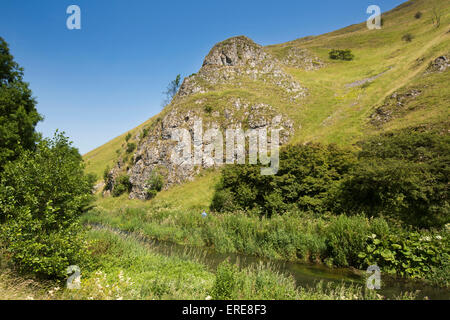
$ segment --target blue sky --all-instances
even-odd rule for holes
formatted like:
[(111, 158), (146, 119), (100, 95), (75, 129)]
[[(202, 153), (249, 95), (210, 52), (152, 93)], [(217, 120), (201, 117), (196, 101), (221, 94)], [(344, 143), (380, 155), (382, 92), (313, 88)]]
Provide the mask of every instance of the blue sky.
[[(215, 0), (202, 1), (98, 0), (0, 0), (0, 36), (7, 41), (16, 60), (25, 70), (25, 78), (29, 83), (38, 102), (38, 111), (46, 118), (37, 128), (46, 136), (51, 136), (56, 129), (64, 130), (83, 154), (133, 128), (160, 111), (164, 88), (180, 73), (184, 77), (198, 71), (204, 58), (215, 43), (236, 35), (245, 35), (262, 45), (281, 43), (305, 36), (326, 33), (367, 19), (366, 8), (372, 4), (379, 5), (384, 12), (405, 1), (399, 0), (292, 1), (238, 0), (219, 1)], [(68, 30), (66, 26), (66, 8), (74, 3), (81, 8), (81, 30)]]

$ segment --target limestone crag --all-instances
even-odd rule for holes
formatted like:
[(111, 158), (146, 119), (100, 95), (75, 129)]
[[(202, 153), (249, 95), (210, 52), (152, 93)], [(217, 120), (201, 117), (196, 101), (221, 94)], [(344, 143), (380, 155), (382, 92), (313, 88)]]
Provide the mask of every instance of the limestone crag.
[(226, 40), (214, 46), (205, 59), (199, 72), (185, 79), (173, 100), (147, 129), (146, 133), (139, 132), (134, 137), (137, 147), (132, 156), (121, 154), (115, 167), (109, 172), (104, 194), (108, 194), (114, 190), (117, 178), (123, 175), (128, 175), (131, 186), (130, 198), (148, 199), (149, 178), (156, 171), (164, 176), (165, 184), (164, 188), (190, 180), (203, 169), (216, 165), (211, 159), (203, 159), (201, 164), (194, 165), (191, 156), (187, 155), (181, 159), (181, 163), (174, 163), (171, 158), (172, 152), (182, 155), (183, 145), (171, 139), (175, 129), (187, 129), (191, 138), (191, 148), (198, 147), (208, 148), (209, 141), (194, 140), (194, 124), (201, 121), (203, 133), (210, 129), (217, 129), (225, 140), (225, 129), (266, 129), (270, 145), (270, 133), (273, 128), (280, 129), (280, 143), (285, 144), (294, 133), (293, 121), (285, 114), (273, 106), (266, 103), (252, 101), (239, 97), (228, 98), (221, 102), (221, 108), (208, 110), (203, 93), (212, 92), (224, 85), (239, 88), (243, 80), (279, 88), (284, 92), (288, 101), (298, 101), (307, 94), (307, 90), (284, 71), (282, 63), (275, 59), (260, 46), (243, 36)]

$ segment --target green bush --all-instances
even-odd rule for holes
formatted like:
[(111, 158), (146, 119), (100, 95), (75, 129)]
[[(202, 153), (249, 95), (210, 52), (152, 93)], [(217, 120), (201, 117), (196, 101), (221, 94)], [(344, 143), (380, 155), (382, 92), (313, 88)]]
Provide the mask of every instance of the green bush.
[(164, 179), (163, 175), (160, 174), (158, 170), (153, 170), (150, 175), (149, 179), (147, 181), (147, 196), (150, 200), (151, 199), (156, 196), (156, 194), (162, 190), (164, 186)]
[(333, 145), (325, 146), (318, 144), (287, 146), (280, 151), (280, 167), (278, 173), (272, 176), (264, 176), (260, 174), (260, 166), (254, 165), (238, 165), (225, 167), (222, 172), (221, 180), (218, 185), (210, 209), (220, 212), (235, 210), (256, 209), (269, 216), (273, 214), (280, 214), (294, 207), (304, 211), (324, 212), (329, 206), (330, 193), (334, 191), (354, 160), (353, 155), (349, 152), (339, 149)]
[(111, 169), (110, 168), (108, 164), (103, 173), (103, 181), (106, 183), (108, 183), (109, 177), (109, 173)]
[(414, 17), (417, 19), (420, 19), (422, 16), (422, 12), (418, 11), (418, 13), (417, 11)]
[(83, 161), (77, 149), (71, 147), (66, 137), (57, 133), (53, 139), (44, 139), (38, 143), (36, 152), (24, 151), (16, 161), (7, 164), (1, 177), (0, 190), (0, 241), (5, 245), (13, 263), (22, 271), (35, 273), (46, 277), (57, 278), (65, 277), (65, 270), (70, 265), (86, 263), (86, 246), (82, 236), (78, 218), (88, 207), (93, 198), (91, 192), (93, 185), (92, 179), (83, 173)]
[(370, 227), (367, 219), (363, 216), (349, 217), (341, 215), (331, 223), (325, 231), (327, 251), (327, 257), (332, 259), (334, 265), (346, 267), (351, 266), (358, 266), (359, 260), (358, 253), (364, 250), (366, 240)]
[(427, 278), (433, 273), (433, 269), (442, 267), (450, 259), (449, 242), (449, 238), (445, 235), (429, 235), (425, 233), (413, 232), (403, 232), (396, 230), (397, 231), (387, 235), (380, 236), (375, 233), (367, 237), (364, 249), (360, 252), (358, 256), (362, 261), (362, 266), (367, 266), (377, 264), (383, 271), (413, 278)]
[(341, 50), (337, 49), (334, 49), (330, 51), (329, 54), (330, 59), (337, 60), (339, 60), (350, 61), (354, 59), (354, 55), (352, 53), (350, 49)]
[(386, 215), (418, 227), (438, 227), (450, 222), (450, 207), (448, 201), (448, 193), (450, 170), (450, 136), (437, 133), (404, 130), (398, 132), (372, 137), (361, 144), (362, 149), (359, 154), (359, 160), (352, 169), (350, 174), (343, 182), (335, 199), (336, 204), (342, 204), (335, 210), (341, 210), (351, 213), (364, 213), (370, 216)]
[(132, 185), (129, 179), (129, 177), (128, 175), (124, 175), (117, 178), (113, 188), (112, 193), (113, 197), (117, 197), (123, 194), (123, 193), (130, 192), (132, 187)]
[(125, 139), (127, 143), (130, 139), (132, 135), (130, 134), (132, 133), (128, 133), (125, 138)]
[(218, 266), (216, 274), (216, 278), (212, 290), (211, 295), (214, 300), (231, 300), (235, 297), (236, 279), (236, 275), (238, 271), (237, 267), (228, 261), (224, 261)]
[(144, 128), (143, 131), (142, 137), (145, 138), (147, 137), (149, 132), (149, 128)]
[(408, 33), (402, 36), (402, 40), (406, 42), (411, 42), (413, 39), (414, 38), (412, 34)]

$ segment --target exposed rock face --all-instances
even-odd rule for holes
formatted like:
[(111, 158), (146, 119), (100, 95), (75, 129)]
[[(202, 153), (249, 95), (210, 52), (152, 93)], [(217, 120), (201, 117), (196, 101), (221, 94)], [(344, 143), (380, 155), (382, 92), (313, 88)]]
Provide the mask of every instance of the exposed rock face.
[(192, 179), (201, 170), (218, 164), (204, 157), (200, 164), (193, 164), (191, 155), (182, 156), (181, 163), (174, 163), (171, 158), (173, 152), (183, 155), (183, 145), (172, 139), (174, 130), (187, 129), (191, 139), (192, 156), (196, 147), (205, 150), (211, 145), (212, 141), (200, 141), (194, 133), (195, 124), (201, 121), (203, 133), (210, 129), (217, 129), (224, 139), (223, 158), (226, 152), (225, 141), (225, 129), (255, 129), (266, 130), (269, 145), (271, 141), (270, 135), (273, 128), (280, 129), (280, 144), (286, 143), (294, 132), (293, 122), (285, 115), (272, 106), (266, 103), (251, 102), (243, 98), (233, 97), (223, 101), (220, 109), (206, 108), (205, 99), (201, 95), (195, 100), (196, 95), (216, 90), (224, 85), (239, 88), (241, 81), (256, 81), (262, 85), (268, 84), (282, 89), (289, 101), (299, 100), (307, 94), (307, 90), (281, 69), (281, 64), (261, 47), (246, 37), (241, 36), (229, 39), (214, 46), (205, 59), (202, 67), (198, 73), (185, 79), (173, 101), (164, 111), (162, 116), (149, 127), (145, 138), (138, 134), (134, 137), (139, 144), (130, 164), (121, 159), (110, 172), (105, 193), (112, 191), (117, 177), (124, 174), (129, 176), (132, 188), (129, 198), (148, 199), (149, 178), (155, 170), (164, 175), (165, 181), (165, 188)]
[(438, 72), (443, 72), (447, 70), (450, 66), (450, 59), (446, 56), (440, 56), (430, 63), (429, 67), (427, 69), (427, 73)]

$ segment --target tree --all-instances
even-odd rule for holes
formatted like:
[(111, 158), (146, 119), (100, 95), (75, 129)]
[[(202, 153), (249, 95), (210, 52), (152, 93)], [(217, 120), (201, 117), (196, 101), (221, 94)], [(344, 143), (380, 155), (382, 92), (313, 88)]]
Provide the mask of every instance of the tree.
[(68, 266), (76, 264), (82, 265), (86, 258), (86, 245), (82, 235), (79, 220), (81, 214), (87, 210), (93, 198), (92, 192), (93, 184), (92, 178), (84, 173), (84, 167), (82, 157), (63, 134), (57, 132), (53, 139), (42, 139), (38, 143), (35, 151), (26, 150), (21, 153), (17, 159), (6, 164), (0, 180), (0, 241), (5, 247), (13, 263), (21, 270), (52, 278), (61, 278), (65, 276), (65, 271)]
[(23, 81), (23, 69), (15, 62), (13, 57), (10, 53), (7, 43), (0, 36), (0, 173), (6, 162), (16, 159), (22, 150), (33, 150), (36, 142), (39, 136), (35, 131), (35, 126), (42, 118), (38, 113), (35, 107), (36, 102), (32, 95), (27, 83)]
[(354, 59), (354, 56), (350, 49), (342, 50), (334, 49), (330, 51), (329, 54), (330, 59), (337, 60), (339, 60), (350, 61)]
[(172, 100), (178, 91), (178, 90), (181, 85), (181, 76), (182, 75), (178, 74), (175, 79), (176, 80), (171, 81), (167, 87), (167, 89), (164, 93), (166, 96), (166, 98), (163, 103), (165, 105), (169, 104)]
[(439, 28), (441, 23), (441, 19), (442, 13), (440, 8), (436, 6), (434, 6), (432, 10), (432, 21), (433, 25), (437, 28)]

